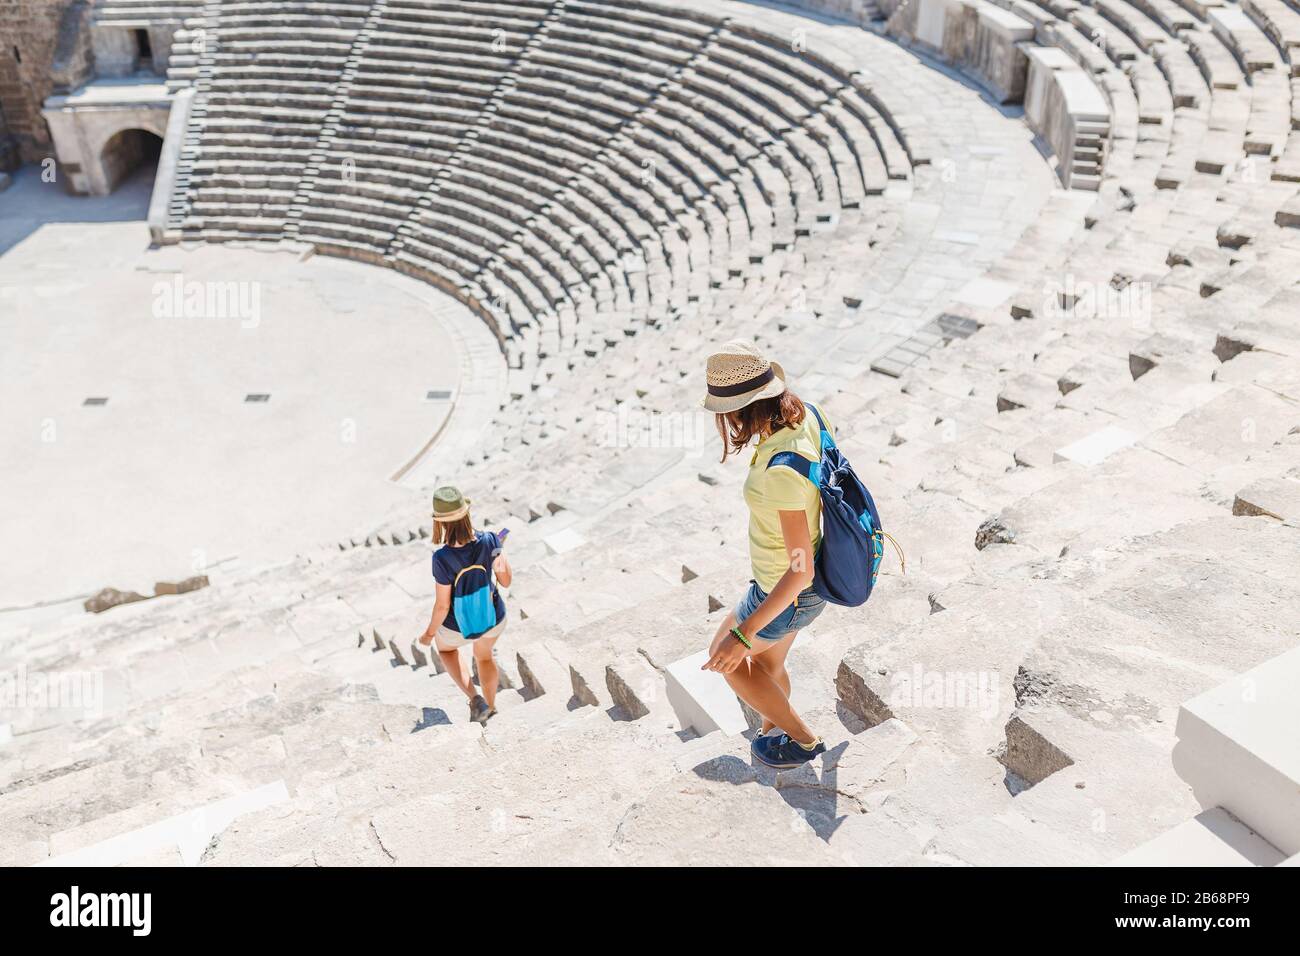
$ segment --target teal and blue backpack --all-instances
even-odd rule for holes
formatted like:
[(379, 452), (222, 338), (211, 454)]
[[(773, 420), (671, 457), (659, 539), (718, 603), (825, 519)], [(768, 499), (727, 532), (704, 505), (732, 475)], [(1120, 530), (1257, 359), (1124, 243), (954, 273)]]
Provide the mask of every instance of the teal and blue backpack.
[(814, 591), (827, 602), (848, 607), (860, 606), (868, 600), (872, 592), (883, 556), (885, 537), (889, 539), (899, 553), (905, 572), (905, 560), (897, 544), (883, 529), (874, 500), (834, 441), (819, 411), (813, 405), (808, 405), (817, 419), (820, 428), (821, 460), (814, 462), (794, 452), (778, 452), (769, 461), (766, 467), (788, 466), (818, 487), (822, 504), (822, 543), (815, 560)]
[(455, 577), (452, 588), (452, 609), (460, 632), (465, 639), (473, 639), (497, 626), (497, 620), (494, 599), (494, 586), (489, 569), (482, 564), (473, 564), (465, 567)]

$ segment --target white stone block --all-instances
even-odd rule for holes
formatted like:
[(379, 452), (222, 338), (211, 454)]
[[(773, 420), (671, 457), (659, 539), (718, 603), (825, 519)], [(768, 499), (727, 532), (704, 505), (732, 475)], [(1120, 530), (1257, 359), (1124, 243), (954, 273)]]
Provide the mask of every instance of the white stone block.
[(37, 865), (60, 867), (114, 866), (125, 864), (170, 848), (177, 848), (186, 866), (197, 866), (211, 840), (239, 817), (290, 800), (284, 781), (276, 782), (208, 804), (44, 861)]
[(1097, 465), (1116, 452), (1132, 445), (1138, 439), (1134, 434), (1116, 426), (1107, 426), (1071, 444), (1057, 450), (1054, 455), (1054, 461), (1070, 461), (1089, 467)]
[(1174, 770), (1188, 783), (1201, 805), (1223, 807), (1287, 856), (1300, 852), (1300, 747), (1295, 730), (1300, 726), (1300, 648), (1293, 649), (1182, 704), (1176, 726), (1178, 742), (1173, 751)]
[(957, 302), (985, 308), (993, 308), (1005, 301), (1018, 290), (1014, 283), (982, 277), (970, 281), (957, 292), (955, 298)]
[(1246, 33), (1254, 29), (1254, 25), (1246, 13), (1235, 7), (1222, 7), (1208, 12), (1207, 17), (1213, 32), (1228, 45), (1232, 46), (1234, 34)]
[(549, 552), (557, 555), (569, 552), (585, 544), (585, 538), (577, 532), (570, 528), (566, 528), (544, 538), (544, 543)]
[(1113, 865), (1127, 867), (1222, 867), (1273, 866), (1283, 860), (1283, 854), (1250, 829), (1221, 808), (1215, 807), (1204, 811), (1191, 819), (1119, 858)]
[(706, 649), (695, 654), (668, 665), (665, 671), (666, 692), (670, 704), (683, 728), (689, 728), (704, 736), (718, 729), (728, 736), (743, 733), (748, 726), (737, 698), (723, 677), (717, 673), (700, 670), (709, 656)]
[(948, 0), (920, 0), (917, 15), (915, 32), (918, 40), (937, 50), (943, 49), (948, 5)]
[(1075, 120), (1102, 122), (1109, 120), (1110, 114), (1107, 101), (1092, 79), (1083, 70), (1057, 70), (1056, 75), (1057, 81), (1060, 85), (1068, 111)]
[(0, 724), (0, 746), (7, 744), (12, 738), (11, 724), (5, 724)]
[(1071, 69), (1078, 69), (1077, 65), (1064, 50), (1057, 47), (1030, 46), (1026, 48), (1026, 54), (1033, 60), (1050, 70)]
[(984, 26), (1001, 34), (1010, 42), (1031, 40), (1034, 35), (1034, 26), (1013, 13), (987, 3), (981, 3), (977, 11), (978, 17)]

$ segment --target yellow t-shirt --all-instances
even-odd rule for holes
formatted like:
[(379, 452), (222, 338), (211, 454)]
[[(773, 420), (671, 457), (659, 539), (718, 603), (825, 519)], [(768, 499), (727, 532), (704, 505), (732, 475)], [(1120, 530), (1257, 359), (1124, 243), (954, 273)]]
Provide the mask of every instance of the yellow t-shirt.
[[(749, 537), (753, 578), (765, 593), (770, 593), (791, 565), (781, 529), (779, 511), (802, 511), (807, 515), (809, 532), (815, 554), (821, 543), (821, 502), (818, 487), (788, 466), (767, 467), (768, 462), (777, 452), (792, 451), (812, 461), (820, 461), (821, 453), (820, 429), (816, 417), (809, 407), (804, 420), (798, 427), (784, 429), (763, 439), (756, 448), (744, 486), (744, 496), (750, 512)], [(834, 436), (834, 427), (828, 418), (825, 423)]]

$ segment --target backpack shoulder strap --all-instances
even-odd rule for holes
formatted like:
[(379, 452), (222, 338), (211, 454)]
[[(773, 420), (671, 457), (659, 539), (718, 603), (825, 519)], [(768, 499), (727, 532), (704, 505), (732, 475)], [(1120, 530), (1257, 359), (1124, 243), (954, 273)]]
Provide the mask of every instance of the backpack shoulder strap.
[(775, 453), (769, 460), (765, 470), (769, 470), (773, 467), (782, 466), (790, 467), (804, 477), (811, 480), (810, 473), (813, 462), (794, 452), (787, 451)]
[(471, 564), (461, 569), (457, 574), (453, 583), (453, 589), (459, 581), (461, 577), (468, 572), (475, 569), (482, 570), (486, 575), (487, 571), (486, 568), (480, 564)]
[(765, 470), (769, 470), (774, 467), (781, 466), (789, 467), (814, 485), (820, 487), (820, 462), (814, 462), (795, 452), (787, 451), (775, 453), (769, 460)]
[(806, 403), (808, 408), (811, 409), (817, 420), (820, 429), (821, 439), (821, 448), (824, 450), (831, 447), (835, 447), (835, 441), (828, 428), (823, 417), (817, 407), (810, 403)]

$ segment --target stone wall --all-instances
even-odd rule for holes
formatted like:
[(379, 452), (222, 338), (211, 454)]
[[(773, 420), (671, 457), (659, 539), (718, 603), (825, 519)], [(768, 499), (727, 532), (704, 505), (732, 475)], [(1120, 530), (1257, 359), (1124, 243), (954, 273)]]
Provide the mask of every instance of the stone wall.
[(11, 170), (19, 166), (18, 147), (9, 130), (2, 106), (0, 106), (0, 173)]
[(1024, 51), (1026, 42), (1032, 41), (1035, 31), (1033, 26), (1013, 14), (989, 4), (981, 4), (976, 10), (966, 54), (967, 69), (999, 102), (1010, 103), (1023, 101), (1028, 69), (1028, 59)]
[(1034, 38), (1034, 27), (1015, 15), (982, 0), (909, 0), (896, 6), (887, 22), (886, 33), (906, 44), (914, 46), (956, 67), (980, 84), (999, 102), (1014, 103), (1023, 98), (1028, 66), (1021, 44)]
[(37, 162), (53, 153), (49, 130), (40, 114), (44, 100), (53, 93), (70, 91), (88, 80), (93, 70), (88, 26), (92, 6), (87, 0), (0, 0), (0, 34), (4, 39), (4, 49), (0, 50), (0, 105), (20, 162)]
[(140, 66), (139, 48), (132, 29), (117, 26), (95, 24), (91, 30), (91, 38), (96, 74), (101, 77), (121, 77), (133, 75)]
[[(1037, 6), (1007, 0), (787, 0), (791, 5), (864, 23), (876, 20), (875, 28), (903, 45), (945, 62), (978, 83), (997, 102), (1007, 104), (1024, 103), (1027, 124), (1054, 150), (1062, 183), (1073, 188), (1098, 189), (1110, 126), (1109, 109), (1093, 81), (1053, 44), (1050, 35), (1037, 37), (1038, 29), (1052, 18)], [(1048, 46), (1036, 45), (1041, 38)]]
[[(166, 134), (170, 104), (163, 87), (157, 86), (157, 97), (141, 96), (112, 103), (100, 102), (90, 105), (78, 102), (76, 97), (53, 96), (47, 103), (45, 117), (54, 135), (62, 181), (68, 191), (75, 194), (107, 195), (146, 158), (146, 152), (158, 149), (145, 133), (161, 138)], [(130, 88), (133, 96), (144, 88)]]
[(787, 5), (812, 12), (838, 17), (865, 26), (870, 24), (906, 45), (913, 45), (961, 69), (982, 85), (1001, 103), (1018, 102), (1022, 99), (1029, 61), (1017, 44), (1034, 38), (1034, 27), (1016, 16), (984, 0), (783, 0)]
[(883, 8), (887, 6), (892, 10), (901, 0), (782, 0), (785, 5), (840, 18), (863, 25), (882, 18), (884, 14)]
[[(115, 23), (97, 23), (91, 26), (91, 45), (93, 53), (95, 75), (101, 77), (116, 77), (129, 76), (142, 69), (150, 69), (161, 76), (166, 73), (175, 34), (180, 25), (177, 21), (150, 23), (147, 27), (133, 25), (125, 26)], [(135, 35), (136, 29), (147, 29), (152, 62), (142, 62), (139, 43)]]

